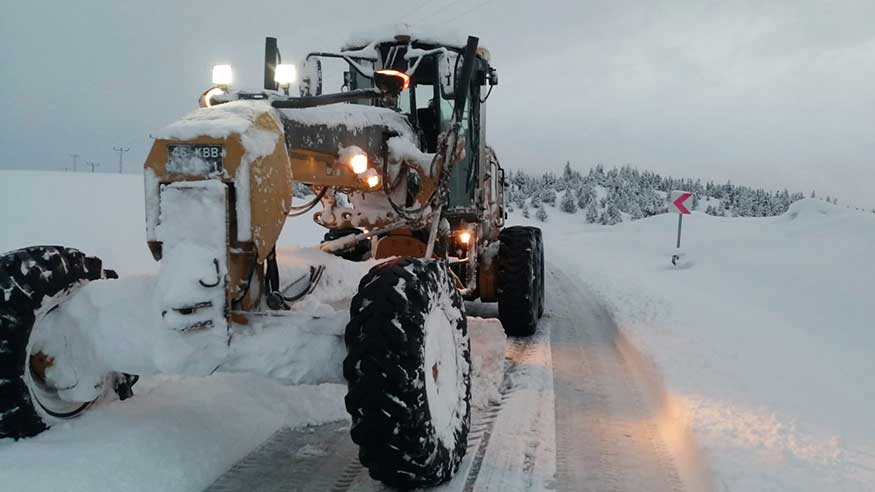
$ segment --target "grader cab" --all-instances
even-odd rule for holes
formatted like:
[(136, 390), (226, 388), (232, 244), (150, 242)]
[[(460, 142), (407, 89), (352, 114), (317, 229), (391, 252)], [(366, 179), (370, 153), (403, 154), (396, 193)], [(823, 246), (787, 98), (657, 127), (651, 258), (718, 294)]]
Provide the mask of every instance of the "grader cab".
[[(127, 398), (138, 374), (173, 373), (203, 375), (218, 371), (255, 371), (292, 383), (346, 381), (346, 405), (352, 419), (351, 438), (360, 446), (360, 458), (375, 479), (403, 487), (435, 485), (451, 478), (465, 453), (470, 416), (470, 352), (463, 300), (497, 301), (501, 321), (509, 335), (532, 335), (543, 310), (543, 245), (538, 228), (505, 226), (504, 171), (486, 140), (486, 102), (498, 79), (488, 51), (478, 46), (478, 39), (444, 40), (405, 33), (350, 43), (338, 52), (311, 52), (301, 68), (300, 95), (288, 96), (295, 68), (282, 62), (275, 38), (265, 40), (264, 90), (234, 90), (229, 66), (214, 68), (214, 85), (200, 97), (200, 108), (159, 132), (144, 165), (147, 243), (161, 269), (157, 276), (112, 280), (113, 284), (145, 295), (124, 314), (153, 330), (135, 335), (136, 343), (108, 343), (122, 337), (118, 310), (101, 308), (101, 292), (85, 283), (100, 284), (115, 274), (74, 249), (58, 247), (25, 248), (2, 256), (0, 278), (0, 348), (9, 347), (15, 362), (0, 366), (15, 386), (5, 398), (18, 409), (11, 413), (0, 407), (0, 437), (28, 437), (61, 420), (79, 415), (108, 388)], [(297, 301), (314, 292), (327, 267), (317, 255), (328, 253), (350, 260), (376, 262), (361, 280), (346, 317), (315, 320), (292, 309)], [(276, 246), (288, 218), (308, 214), (328, 231), (305, 275), (287, 279)], [(340, 91), (323, 94), (327, 62), (341, 62)], [(260, 336), (282, 346), (267, 359)], [(292, 198), (295, 185), (311, 192), (300, 204)]]

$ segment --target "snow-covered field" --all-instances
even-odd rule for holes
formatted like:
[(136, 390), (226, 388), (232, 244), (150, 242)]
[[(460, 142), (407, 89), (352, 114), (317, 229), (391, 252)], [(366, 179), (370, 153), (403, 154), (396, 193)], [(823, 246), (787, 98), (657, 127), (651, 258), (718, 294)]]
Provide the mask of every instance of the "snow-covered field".
[(582, 215), (570, 216), (552, 208), (548, 224), (516, 217), (514, 221), (543, 226), (548, 259), (599, 292), (622, 328), (644, 352), (654, 358), (666, 381), (680, 417), (688, 420), (713, 469), (719, 489), (737, 491), (798, 490), (875, 490), (875, 345), (875, 305), (871, 301), (871, 286), (875, 273), (875, 216), (808, 199), (795, 203), (784, 216), (756, 219), (722, 218), (696, 213), (684, 218), (682, 248), (686, 255), (681, 269), (670, 264), (677, 228), (677, 214), (663, 215), (610, 227), (584, 224)]
[[(685, 217), (682, 268), (670, 266), (678, 218), (673, 213), (611, 227), (586, 225), (582, 214), (570, 216), (552, 208), (546, 225), (514, 215), (513, 222), (543, 226), (548, 261), (599, 294), (629, 338), (654, 361), (664, 377), (676, 418), (690, 425), (721, 490), (744, 491), (799, 490), (874, 490), (875, 478), (875, 384), (875, 332), (871, 330), (875, 314), (870, 285), (875, 275), (875, 216), (805, 199), (783, 216), (758, 219), (718, 218), (698, 213)], [(203, 378), (147, 377), (136, 386), (134, 400), (103, 402), (83, 417), (24, 442), (0, 441), (0, 487), (1, 491), (36, 490), (200, 490), (278, 429), (343, 419), (343, 385), (285, 386), (255, 375), (225, 375)], [(35, 244), (65, 244), (100, 257), (123, 276), (156, 270), (145, 243), (141, 176), (4, 171), (0, 175), (0, 252)], [(496, 398), (501, 356), (477, 348), (494, 346), (501, 337), (497, 322), (471, 319), (485, 336), (474, 341), (475, 366), (480, 368), (478, 405)], [(288, 246), (314, 245), (321, 238), (322, 230), (305, 218), (289, 222), (280, 242)]]

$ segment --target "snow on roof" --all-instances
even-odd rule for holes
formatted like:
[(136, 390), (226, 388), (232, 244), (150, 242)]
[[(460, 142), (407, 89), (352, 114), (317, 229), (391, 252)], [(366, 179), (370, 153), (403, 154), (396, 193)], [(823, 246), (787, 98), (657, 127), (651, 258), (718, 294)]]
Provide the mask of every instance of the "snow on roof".
[(388, 108), (355, 104), (337, 103), (328, 105), (309, 108), (295, 109), (280, 109), (283, 118), (298, 122), (304, 125), (326, 125), (331, 127), (343, 126), (350, 130), (361, 130), (370, 126), (384, 126), (403, 135), (412, 136), (412, 130), (406, 118), (401, 114)]
[(431, 44), (452, 47), (461, 49), (465, 47), (467, 42), (467, 35), (446, 26), (421, 24), (417, 25), (406, 23), (398, 23), (393, 25), (352, 33), (341, 49), (348, 50), (361, 48), (370, 44), (395, 41), (397, 36), (410, 36), (412, 41), (427, 44)]

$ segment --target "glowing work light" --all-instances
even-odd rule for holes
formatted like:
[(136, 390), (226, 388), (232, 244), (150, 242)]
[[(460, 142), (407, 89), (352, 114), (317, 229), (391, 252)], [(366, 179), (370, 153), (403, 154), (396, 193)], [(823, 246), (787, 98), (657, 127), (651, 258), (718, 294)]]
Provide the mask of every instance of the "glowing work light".
[(295, 65), (291, 64), (278, 64), (275, 68), (274, 80), (281, 88), (285, 88), (296, 81), (297, 74)]
[(368, 163), (367, 156), (362, 153), (356, 153), (351, 157), (350, 161), (350, 165), (354, 173), (359, 174), (366, 172), (368, 168)]
[(214, 65), (212, 71), (212, 83), (216, 86), (225, 88), (231, 85), (233, 80), (232, 70), (230, 65)]

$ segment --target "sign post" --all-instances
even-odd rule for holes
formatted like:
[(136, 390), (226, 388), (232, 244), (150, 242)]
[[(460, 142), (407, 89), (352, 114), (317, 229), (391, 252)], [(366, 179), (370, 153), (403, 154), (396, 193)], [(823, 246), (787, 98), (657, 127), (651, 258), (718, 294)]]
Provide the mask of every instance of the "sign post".
[(680, 213), (678, 217), (679, 217), (678, 224), (678, 228), (677, 241), (676, 248), (680, 248), (681, 235), (682, 225), (682, 219), (684, 214)]
[[(670, 196), (672, 203), (679, 213), (678, 224), (678, 228), (676, 248), (679, 249), (681, 241), (682, 221), (684, 215), (692, 213), (683, 203), (692, 196), (692, 193), (684, 191), (673, 191)], [(672, 255), (672, 261), (673, 265), (677, 265), (677, 262), (680, 258), (680, 254), (676, 253)]]

